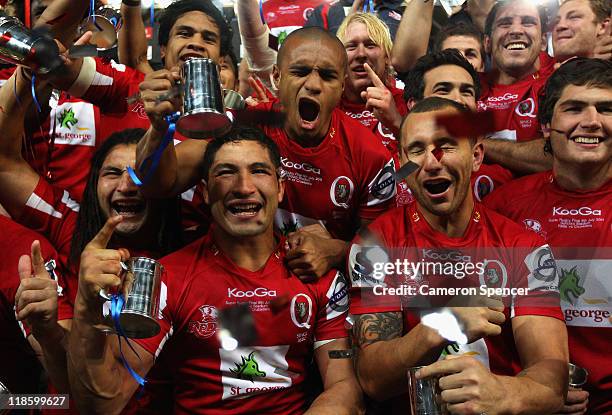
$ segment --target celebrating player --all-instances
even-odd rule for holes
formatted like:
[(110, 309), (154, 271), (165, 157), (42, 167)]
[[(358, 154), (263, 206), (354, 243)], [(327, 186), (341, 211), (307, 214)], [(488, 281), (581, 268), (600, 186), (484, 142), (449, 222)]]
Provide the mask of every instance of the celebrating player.
[[(554, 251), (560, 272), (561, 303), (568, 329), (570, 353), (570, 361), (588, 370), (589, 374), (585, 391), (569, 390), (564, 413), (583, 413), (587, 408), (590, 413), (607, 413), (612, 411), (612, 390), (610, 365), (602, 364), (602, 357), (607, 355), (612, 333), (610, 327), (610, 309), (605, 299), (612, 293), (610, 274), (612, 255), (612, 212), (612, 142), (610, 136), (612, 129), (612, 63), (597, 59), (575, 58), (562, 65), (549, 79), (541, 99), (540, 120), (547, 130), (548, 149), (553, 155), (553, 170), (519, 179), (504, 186), (485, 200), (487, 205), (546, 238)], [(509, 196), (514, 201), (507, 204)]]
[[(210, 207), (214, 222), (208, 235), (161, 261), (166, 271), (162, 291), (166, 293), (161, 302), (160, 334), (152, 339), (137, 341), (134, 347), (140, 358), (123, 348), (128, 364), (139, 374), (146, 375), (161, 348), (166, 351), (174, 381), (174, 413), (209, 413), (213, 411), (230, 411), (234, 413), (301, 413), (307, 409), (306, 366), (314, 355), (325, 389), (310, 406), (308, 413), (358, 413), (360, 406), (360, 390), (353, 373), (351, 359), (330, 359), (330, 351), (345, 351), (348, 345), (344, 323), (348, 306), (348, 288), (341, 273), (334, 271), (326, 274), (315, 283), (305, 284), (285, 266), (284, 240), (274, 238), (273, 223), (278, 203), (283, 199), (284, 185), (280, 176), (280, 157), (278, 147), (259, 130), (236, 128), (228, 136), (214, 141), (207, 147), (203, 165), (206, 181), (205, 198)], [(121, 360), (115, 339), (106, 336), (93, 327), (99, 320), (99, 288), (119, 285), (120, 261), (105, 259), (118, 252), (105, 247), (119, 221), (111, 219), (84, 250), (81, 262), (79, 292), (75, 306), (75, 318), (70, 338), (69, 368), (73, 393), (81, 411), (87, 413), (120, 411), (137, 387)], [(244, 335), (244, 325), (234, 331), (221, 317), (226, 308), (245, 304), (253, 320), (257, 337), (248, 344), (238, 343), (232, 336)]]
[[(407, 392), (406, 371), (411, 367), (432, 364), (419, 371), (418, 377), (440, 376), (441, 398), (451, 413), (549, 413), (561, 407), (567, 379), (567, 338), (554, 287), (554, 264), (548, 248), (541, 239), (524, 231), (516, 224), (474, 202), (469, 186), (470, 175), (483, 163), (483, 145), (473, 137), (454, 137), (435, 119), (466, 113), (466, 109), (456, 102), (436, 97), (423, 100), (412, 109), (401, 129), (401, 161), (415, 163), (420, 167), (407, 179), (416, 201), (410, 205), (388, 212), (371, 224), (349, 253), (349, 269), (353, 284), (350, 311), (355, 317), (353, 332), (355, 344), (359, 347), (357, 373), (365, 392), (380, 401)], [(377, 245), (388, 254), (388, 262), (403, 260), (428, 263), (444, 257), (453, 258), (444, 265), (482, 267), (470, 277), (454, 273), (437, 282), (435, 278), (444, 278), (421, 271), (396, 275), (400, 283), (420, 290), (429, 285), (442, 288), (470, 286), (472, 282), (512, 287), (529, 287), (528, 296), (513, 297), (508, 309), (492, 298), (485, 301), (481, 307), (455, 307), (450, 310), (466, 338), (461, 342), (444, 330), (450, 323), (437, 326), (424, 320), (431, 309), (415, 308), (420, 300), (439, 307), (436, 299), (419, 296), (400, 299), (392, 297), (376, 297), (377, 290), (393, 282), (368, 271), (386, 262), (383, 255), (366, 252)], [(458, 355), (435, 362), (443, 352)]]

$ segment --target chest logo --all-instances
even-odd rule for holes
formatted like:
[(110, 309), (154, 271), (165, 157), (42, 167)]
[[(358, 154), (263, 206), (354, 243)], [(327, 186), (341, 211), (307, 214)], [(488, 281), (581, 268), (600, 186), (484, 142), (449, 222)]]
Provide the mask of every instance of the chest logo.
[(188, 332), (193, 334), (197, 337), (201, 339), (206, 339), (211, 337), (216, 332), (217, 326), (217, 321), (218, 313), (216, 307), (208, 305), (202, 305), (199, 309), (201, 316), (200, 321), (190, 321), (188, 325)]
[(349, 202), (352, 196), (354, 189), (354, 185), (352, 181), (348, 177), (344, 176), (340, 176), (335, 179), (330, 188), (330, 197), (332, 201), (335, 206), (340, 207), (347, 209), (349, 208)]
[(230, 368), (230, 372), (234, 373), (239, 378), (244, 380), (248, 380), (254, 383), (254, 379), (261, 377), (266, 377), (266, 372), (260, 370), (259, 365), (255, 357), (254, 352), (251, 352), (247, 357), (241, 356), (241, 363), (234, 363), (236, 367), (234, 370)]

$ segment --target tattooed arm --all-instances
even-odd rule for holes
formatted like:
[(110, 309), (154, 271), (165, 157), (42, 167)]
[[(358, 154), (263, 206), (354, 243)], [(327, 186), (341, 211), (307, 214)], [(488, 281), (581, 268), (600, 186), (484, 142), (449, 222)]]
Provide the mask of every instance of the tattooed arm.
[(365, 393), (377, 400), (381, 401), (407, 392), (407, 385), (406, 372), (409, 367), (428, 364), (434, 361), (439, 355), (446, 342), (434, 331), (420, 324), (411, 329), (408, 333), (402, 336), (403, 320), (401, 312), (380, 313), (356, 315), (352, 333), (354, 345), (356, 349), (356, 371), (361, 385)]

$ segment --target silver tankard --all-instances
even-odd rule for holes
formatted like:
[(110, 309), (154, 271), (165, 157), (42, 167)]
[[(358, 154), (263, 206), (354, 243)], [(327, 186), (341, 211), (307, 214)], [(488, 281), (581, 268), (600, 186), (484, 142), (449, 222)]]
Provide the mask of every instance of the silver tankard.
[(182, 115), (176, 125), (177, 130), (182, 134), (188, 137), (202, 139), (220, 136), (228, 132), (231, 128), (231, 121), (225, 113), (224, 96), (220, 81), (218, 65), (212, 60), (208, 58), (191, 58), (184, 62), (181, 71), (183, 98), (183, 108)]
[[(132, 338), (148, 338), (157, 335), (160, 329), (157, 319), (159, 313), (160, 301), (161, 279), (164, 269), (160, 263), (152, 259), (144, 257), (134, 257), (129, 259), (125, 265), (126, 274), (123, 285), (125, 303), (119, 317), (120, 326), (127, 337)], [(103, 306), (104, 322), (96, 327), (105, 332), (117, 334), (110, 310), (110, 301), (107, 301)], [(111, 299), (102, 289), (99, 295), (107, 300)]]
[(96, 10), (94, 15), (87, 16), (81, 24), (80, 29), (81, 35), (87, 31), (92, 31), (92, 36), (90, 43), (96, 46), (98, 50), (108, 50), (117, 45), (118, 33), (122, 25), (122, 19), (119, 11), (110, 6), (102, 6)]
[(431, 377), (420, 379), (416, 379), (416, 372), (425, 366), (413, 367), (408, 369), (408, 379), (409, 393), (411, 412), (414, 415), (444, 415), (448, 413), (440, 397), (440, 390), (437, 377)]

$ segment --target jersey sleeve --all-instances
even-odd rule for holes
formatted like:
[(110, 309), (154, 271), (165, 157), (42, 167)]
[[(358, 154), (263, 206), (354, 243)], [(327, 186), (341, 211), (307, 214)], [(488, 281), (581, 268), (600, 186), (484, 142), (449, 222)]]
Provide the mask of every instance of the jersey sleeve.
[(351, 244), (347, 258), (347, 268), (350, 281), (350, 314), (359, 314), (392, 312), (401, 311), (401, 298), (390, 294), (382, 289), (394, 287), (396, 279), (393, 275), (386, 275), (382, 266), (390, 261), (383, 236), (376, 220), (366, 230), (355, 236)]
[(332, 271), (326, 276), (322, 278), (317, 282), (320, 286), (318, 287), (319, 293), (319, 306), (314, 334), (316, 341), (328, 340), (348, 337), (348, 333), (345, 327), (345, 322), (349, 307), (348, 283), (344, 275), (339, 271)]
[(85, 58), (81, 72), (76, 80), (68, 92), (72, 95), (79, 97), (99, 107), (103, 113), (124, 113), (128, 111), (128, 103), (127, 98), (137, 91), (137, 87), (144, 77), (142, 73), (124, 65), (102, 59)]
[(359, 216), (361, 220), (370, 222), (378, 217), (382, 213), (394, 206), (396, 191), (395, 172), (396, 168), (394, 159), (374, 134), (365, 127), (360, 126), (359, 134), (364, 133), (366, 136), (359, 138), (365, 143), (364, 150), (361, 154), (356, 154), (359, 160), (359, 164), (361, 171), (357, 172), (357, 176), (360, 177)]
[(526, 293), (522, 295), (515, 295), (512, 300), (511, 311), (511, 316), (534, 315), (553, 317), (565, 321), (560, 306), (559, 283), (559, 277), (557, 273), (557, 265), (550, 247), (537, 234), (525, 236), (529, 239), (528, 244), (522, 244), (514, 250), (515, 258), (515, 266), (512, 268), (513, 272), (514, 286), (527, 289)]
[(54, 186), (41, 177), (33, 192), (26, 202), (23, 213), (17, 222), (45, 236), (57, 251), (63, 265), (67, 264), (70, 251), (72, 237), (77, 225), (77, 216), (80, 208), (79, 204), (72, 199), (67, 191)]

